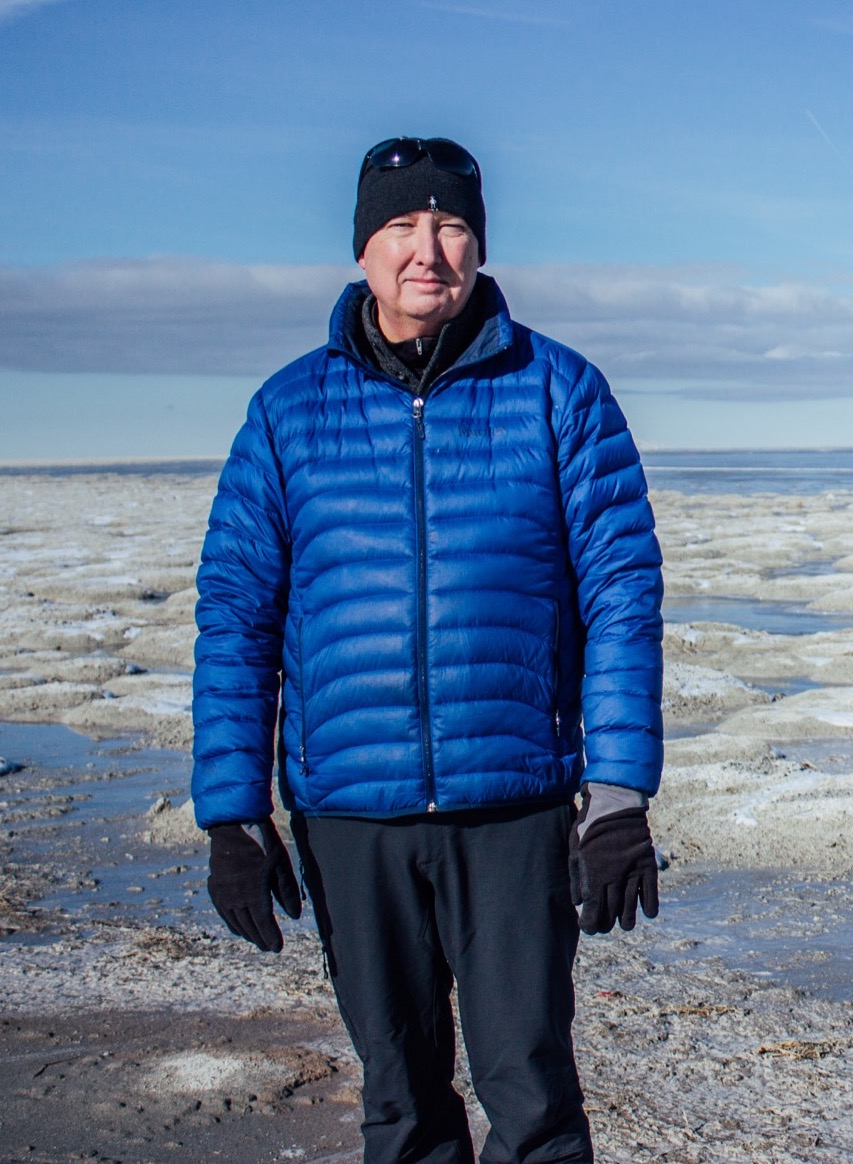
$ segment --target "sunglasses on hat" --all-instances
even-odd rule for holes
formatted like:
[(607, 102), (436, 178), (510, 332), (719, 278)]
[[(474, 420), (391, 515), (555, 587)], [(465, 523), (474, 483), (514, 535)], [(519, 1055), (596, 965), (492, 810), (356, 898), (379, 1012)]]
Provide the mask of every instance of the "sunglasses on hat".
[(481, 187), (481, 176), (477, 162), (467, 150), (449, 139), (439, 138), (422, 139), (406, 137), (383, 140), (368, 151), (362, 164), (358, 181), (360, 185), (369, 167), (384, 170), (402, 168), (412, 165), (425, 154), (437, 169), (464, 177), (474, 175)]

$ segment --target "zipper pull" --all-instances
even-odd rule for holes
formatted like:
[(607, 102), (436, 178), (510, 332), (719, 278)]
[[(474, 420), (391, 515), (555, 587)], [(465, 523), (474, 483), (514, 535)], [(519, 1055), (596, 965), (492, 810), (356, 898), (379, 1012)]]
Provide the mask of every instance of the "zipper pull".
[(422, 357), (423, 353), (423, 343), (421, 337), (416, 337), (415, 344), (416, 342), (416, 349), (418, 357)]
[(418, 396), (413, 403), (413, 415), (417, 434), (419, 438), (423, 439), (425, 435), (423, 415), (424, 411), (424, 400)]

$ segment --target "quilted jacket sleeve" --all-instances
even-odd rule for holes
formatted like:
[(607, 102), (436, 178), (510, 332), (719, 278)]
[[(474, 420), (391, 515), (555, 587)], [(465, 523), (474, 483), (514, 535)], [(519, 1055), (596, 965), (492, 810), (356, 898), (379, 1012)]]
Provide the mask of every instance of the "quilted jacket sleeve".
[(195, 732), (192, 794), (199, 827), (206, 828), (216, 823), (262, 819), (273, 811), (271, 788), (281, 678), (283, 629), (288, 597), (289, 549), (280, 472), (262, 396), (259, 392), (250, 403), (247, 420), (238, 434), (222, 473), (212, 509), (199, 568), (193, 711)]
[(582, 701), (588, 780), (634, 788), (652, 796), (658, 789), (663, 759), (663, 735), (661, 711), (662, 676), (661, 559), (640, 459), (625, 420), (601, 373), (588, 363), (571, 393), (560, 436), (560, 467), (571, 563), (576, 577), (579, 612), (586, 636)]

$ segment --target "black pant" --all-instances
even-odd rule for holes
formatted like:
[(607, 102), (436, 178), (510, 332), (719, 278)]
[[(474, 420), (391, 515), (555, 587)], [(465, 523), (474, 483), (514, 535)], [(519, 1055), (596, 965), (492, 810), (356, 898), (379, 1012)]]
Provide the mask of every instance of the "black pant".
[(578, 943), (578, 919), (570, 898), (567, 855), (570, 808), (560, 806), (525, 810), (486, 810), (378, 820), (293, 815), (292, 825), (341, 1012), (364, 1068), (364, 1139), (366, 1164), (472, 1164), (473, 1152), (463, 1101), (452, 1086), (456, 1042), (449, 994), (456, 979), (462, 1028), (475, 1089), (491, 1124), (480, 1164), (540, 1164), (547, 1161), (592, 1164), (593, 1152), (573, 1055), (571, 1025), (574, 1013), (572, 966)]

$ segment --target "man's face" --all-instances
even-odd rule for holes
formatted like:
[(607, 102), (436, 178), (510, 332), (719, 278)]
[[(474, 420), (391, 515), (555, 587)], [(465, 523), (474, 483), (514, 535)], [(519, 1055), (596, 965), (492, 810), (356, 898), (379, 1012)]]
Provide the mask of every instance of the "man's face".
[(369, 238), (359, 263), (365, 272), (368, 284), (377, 301), (379, 325), (386, 338), (392, 343), (438, 333), (443, 325), (462, 311), (473, 289), (479, 262), (479, 247), (476, 237), (462, 218), (437, 211), (418, 211), (394, 217)]

